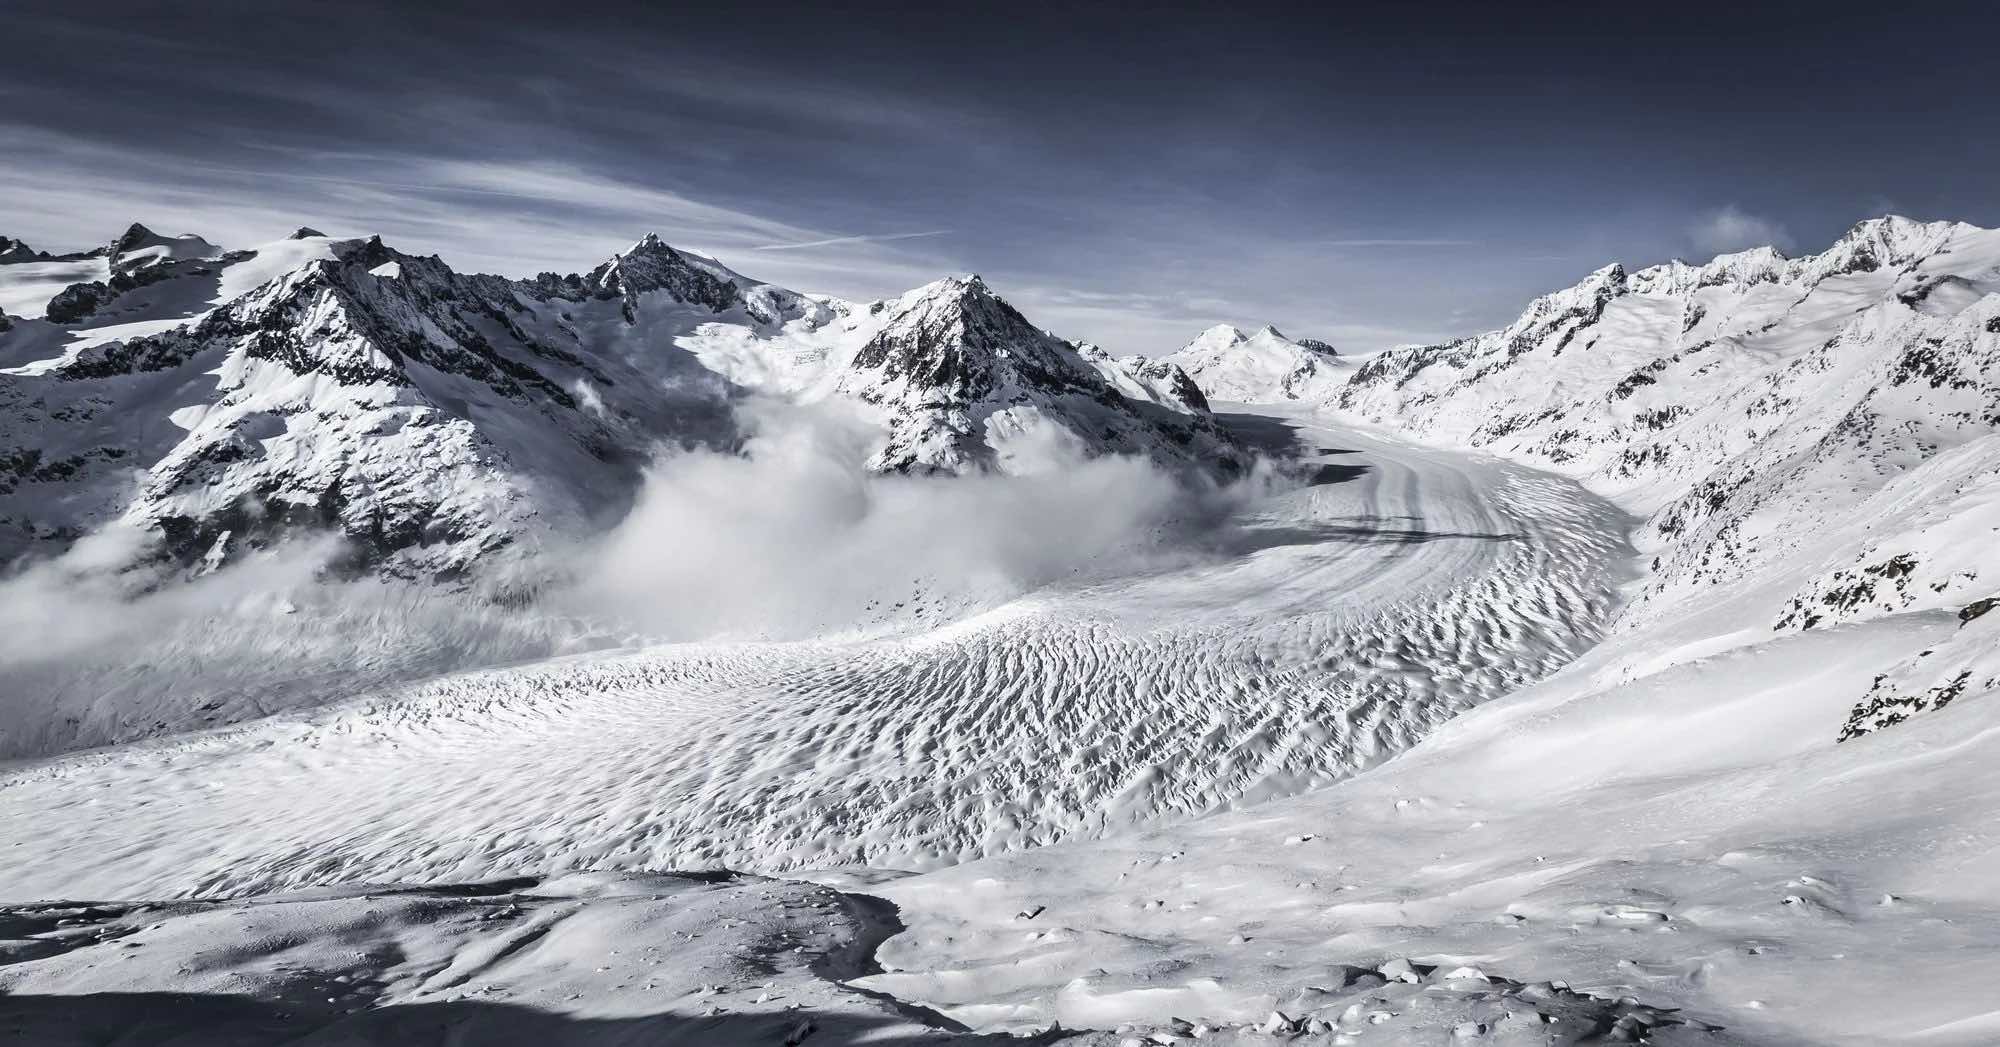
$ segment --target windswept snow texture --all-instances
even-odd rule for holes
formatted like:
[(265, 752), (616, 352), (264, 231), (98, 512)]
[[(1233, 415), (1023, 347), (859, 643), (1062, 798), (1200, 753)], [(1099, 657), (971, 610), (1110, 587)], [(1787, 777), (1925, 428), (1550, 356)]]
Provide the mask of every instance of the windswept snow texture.
[[(1173, 1032), (1172, 1017), (1254, 1021), (1274, 1008), (1294, 1018), (1338, 1019), (1350, 1004), (1352, 971), (1401, 961), (1522, 981), (1560, 980), (1596, 996), (1681, 1008), (1678, 1036), (1719, 1024), (1725, 1043), (1991, 1045), (2000, 1035), (1991, 971), (2000, 963), (2000, 758), (2000, 703), (1992, 685), (1894, 729), (1838, 745), (1825, 728), (1897, 653), (1973, 636), (1950, 616), (1928, 611), (1776, 637), (1726, 608), (1673, 625), (1615, 637), (1547, 682), (1464, 714), (1388, 765), (1304, 797), (1104, 840), (1019, 852), (883, 885), (911, 928), (879, 952), (885, 972), (863, 983), (981, 1028), (1132, 1024), (1140, 1035)], [(1486, 1000), (1462, 1013), (1501, 1042), (1543, 1042), (1538, 1019), (1503, 1000)], [(1451, 1042), (1443, 1030), (1394, 1042)], [(1990, 669), (1991, 630), (1977, 641)]]
[(1293, 341), (1268, 324), (1250, 335), (1227, 324), (1211, 327), (1180, 350), (1161, 359), (1184, 370), (1210, 399), (1244, 402), (1321, 401), (1335, 394), (1351, 373), (1356, 361), (1341, 356), (1324, 343), (1309, 339)]
[(1531, 470), (1297, 423), (1325, 480), (1262, 502), (1206, 565), (1078, 586), (1057, 585), (967, 620), (893, 636), (845, 641), (681, 645), (466, 674), (368, 697), (301, 721), (278, 719), (214, 734), (19, 767), (0, 789), (0, 853), (36, 853), (0, 874), (4, 897), (161, 897), (365, 881), (427, 881), (598, 867), (778, 870), (854, 862), (915, 870), (1070, 837), (1089, 837), (1296, 793), (1381, 761), (1462, 710), (1538, 679), (1586, 649), (1612, 608), (1626, 518), (1572, 484)]

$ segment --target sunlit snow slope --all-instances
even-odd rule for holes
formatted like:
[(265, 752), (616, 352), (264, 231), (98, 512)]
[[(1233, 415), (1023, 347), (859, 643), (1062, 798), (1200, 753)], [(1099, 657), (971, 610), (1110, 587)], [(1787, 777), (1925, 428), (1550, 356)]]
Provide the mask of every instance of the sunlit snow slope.
[(1268, 417), (1235, 420), (1266, 440), (1297, 424), (1317, 457), (1318, 482), (1260, 502), (1205, 562), (1107, 582), (1049, 589), (958, 624), (885, 638), (776, 644), (691, 644), (467, 674), (356, 701), (303, 721), (271, 720), (224, 733), (73, 757), (13, 770), (0, 789), (0, 854), (35, 856), (3, 864), (0, 897), (165, 896), (341, 882), (456, 879), (590, 867), (779, 869), (840, 863), (916, 868), (1229, 807), (1325, 784), (1403, 748), (1455, 713), (1539, 678), (1588, 647), (1615, 602), (1609, 586), (1625, 562), (1624, 517), (1572, 484), (1528, 469)]

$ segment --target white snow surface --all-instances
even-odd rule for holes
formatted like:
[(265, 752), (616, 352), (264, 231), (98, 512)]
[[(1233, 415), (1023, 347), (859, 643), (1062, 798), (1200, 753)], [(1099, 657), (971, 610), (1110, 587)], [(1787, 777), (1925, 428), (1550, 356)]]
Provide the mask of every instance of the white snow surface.
[(1315, 343), (1311, 345), (1297, 343), (1268, 324), (1249, 334), (1226, 323), (1207, 329), (1180, 350), (1161, 358), (1184, 369), (1210, 398), (1227, 401), (1270, 402), (1293, 400), (1317, 402), (1335, 394), (1358, 361), (1332, 352)]
[[(847, 864), (916, 870), (1071, 837), (1095, 837), (1307, 790), (1380, 762), (1457, 713), (1535, 680), (1582, 653), (1612, 609), (1625, 518), (1571, 484), (1522, 468), (1302, 424), (1306, 437), (1351, 478), (1284, 491), (1246, 508), (1243, 523), (1195, 561), (1118, 578), (1054, 585), (979, 614), (872, 636), (764, 643), (692, 643), (470, 673), (370, 695), (302, 719), (282, 717), (203, 735), (18, 767), (0, 791), (0, 853), (37, 851), (43, 860), (0, 872), (0, 897), (167, 897), (376, 881), (420, 881), (604, 867), (770, 871)], [(97, 799), (55, 824), (32, 813), (85, 793)]]
[[(799, 410), (833, 399), (877, 414), (876, 468), (1014, 468), (1008, 447), (1067, 432), (1089, 452), (1165, 452), (1142, 433), (1305, 450), (1298, 483), (1271, 485), (1172, 557), (1124, 561), (983, 601), (918, 592), (891, 614), (794, 640), (719, 639), (588, 653), (407, 683), (329, 678), (334, 704), (199, 733), (12, 763), (0, 771), (1, 1028), (45, 1042), (256, 1042), (271, 1027), (311, 1042), (956, 1042), (1041, 1029), (1046, 1042), (1993, 1044), (2000, 1034), (1991, 973), (2000, 962), (2000, 562), (2000, 233), (1893, 218), (1864, 223), (1827, 252), (1792, 261), (1766, 249), (1627, 273), (1616, 265), (1536, 302), (1505, 331), (1376, 355), (1313, 403), (1204, 405), (1199, 369), (1125, 361), (1033, 331), (966, 277), (870, 307), (783, 292), (647, 242), (582, 279), (587, 294), (521, 299), (519, 345), (562, 344), (655, 380), (688, 374), (660, 343)], [(400, 255), (396, 277), (351, 276), (347, 289), (454, 279)], [(574, 394), (583, 413), (621, 402), (623, 380)], [(666, 875), (718, 865), (808, 882)], [(1107, 388), (1132, 405), (1100, 418), (1075, 405)], [(248, 296), (282, 300), (312, 265)], [(1264, 391), (1288, 371), (1245, 368)]]

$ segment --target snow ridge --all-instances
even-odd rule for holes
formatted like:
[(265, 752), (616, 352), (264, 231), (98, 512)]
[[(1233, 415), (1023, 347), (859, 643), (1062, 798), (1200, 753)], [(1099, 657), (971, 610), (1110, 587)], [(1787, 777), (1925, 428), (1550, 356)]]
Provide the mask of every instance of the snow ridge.
[(1992, 473), (2000, 466), (2000, 233), (1954, 222), (1920, 222), (1893, 216), (1860, 223), (1823, 253), (1788, 260), (1770, 247), (1724, 255), (1698, 267), (1675, 261), (1631, 274), (1608, 265), (1575, 286), (1538, 299), (1509, 328), (1441, 345), (1391, 350), (1362, 365), (1328, 403), (1350, 416), (1547, 465), (1584, 479), (1646, 516), (1643, 548), (1655, 569), (1622, 621), (1631, 628), (1697, 611), (1713, 596), (1775, 579), (1786, 594), (1764, 612), (1774, 630), (1808, 629), (1898, 612), (1960, 606), (1991, 596), (2000, 577), (2000, 504), (1990, 495)]

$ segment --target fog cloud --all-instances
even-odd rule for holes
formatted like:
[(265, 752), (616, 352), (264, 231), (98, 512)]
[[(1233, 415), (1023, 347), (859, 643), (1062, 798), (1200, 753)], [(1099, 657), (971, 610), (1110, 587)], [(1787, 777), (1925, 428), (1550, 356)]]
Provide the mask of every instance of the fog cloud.
[(757, 431), (740, 456), (698, 451), (671, 454), (657, 462), (631, 516), (591, 553), (568, 597), (593, 613), (618, 615), (668, 640), (705, 637), (782, 638), (931, 621), (1057, 583), (1089, 580), (1199, 557), (1240, 500), (1275, 481), (1266, 473), (1228, 489), (1169, 474), (1146, 460), (1121, 457), (1084, 458), (1056, 446), (1035, 449), (1042, 467), (1027, 475), (977, 475), (946, 479), (873, 474), (864, 468), (871, 430), (838, 413), (747, 411)]
[(666, 451), (650, 471), (632, 513), (611, 532), (519, 567), (540, 581), (533, 601), (379, 578), (333, 581), (326, 570), (341, 550), (338, 538), (301, 538), (197, 578), (164, 566), (136, 569), (147, 535), (118, 525), (91, 535), (57, 558), (21, 568), (0, 585), (0, 758), (33, 756), (305, 709), (442, 673), (599, 648), (706, 639), (797, 639), (928, 627), (998, 605), (1045, 586), (1088, 583), (1129, 572), (1165, 569), (1217, 554), (1241, 504), (1280, 482), (1268, 468), (1228, 488), (1172, 475), (1141, 458), (1085, 458), (1057, 445), (1035, 448), (1033, 474), (928, 478), (875, 475), (863, 465), (880, 430), (844, 412), (752, 404), (740, 413), (753, 435), (740, 454)]

